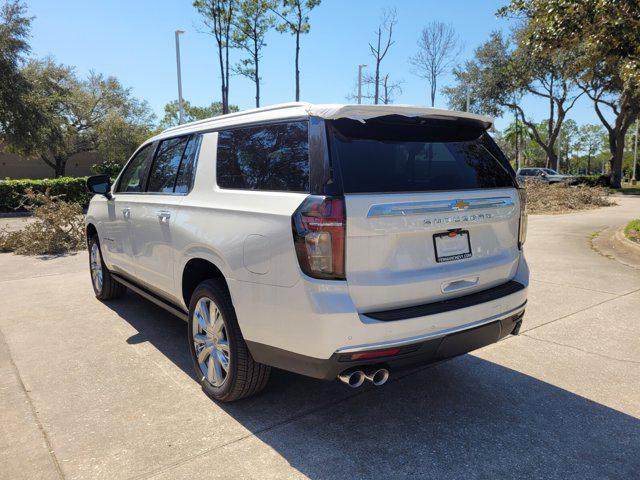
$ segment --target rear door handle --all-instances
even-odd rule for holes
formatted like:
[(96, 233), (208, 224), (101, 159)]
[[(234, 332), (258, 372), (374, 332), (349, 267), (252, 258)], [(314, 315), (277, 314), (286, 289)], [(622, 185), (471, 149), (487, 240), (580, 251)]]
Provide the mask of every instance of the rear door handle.
[(157, 211), (157, 216), (160, 222), (163, 223), (168, 223), (169, 220), (171, 216), (171, 213), (167, 211), (159, 211), (158, 213)]
[(131, 215), (131, 211), (130, 208), (123, 208), (122, 211), (123, 216), (125, 219), (129, 219)]

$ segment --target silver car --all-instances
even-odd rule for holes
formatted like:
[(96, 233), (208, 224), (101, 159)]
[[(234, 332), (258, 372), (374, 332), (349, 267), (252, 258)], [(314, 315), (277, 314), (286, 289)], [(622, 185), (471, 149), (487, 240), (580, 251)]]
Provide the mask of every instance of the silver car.
[(540, 181), (551, 184), (562, 183), (570, 184), (576, 180), (574, 176), (561, 174), (550, 168), (527, 167), (518, 169), (517, 174), (518, 181), (522, 182), (530, 180)]

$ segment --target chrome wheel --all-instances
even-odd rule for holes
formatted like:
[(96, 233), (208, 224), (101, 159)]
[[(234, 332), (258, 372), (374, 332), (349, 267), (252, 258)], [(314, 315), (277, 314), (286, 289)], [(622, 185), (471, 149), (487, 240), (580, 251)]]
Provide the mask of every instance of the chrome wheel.
[(97, 293), (99, 293), (102, 291), (103, 281), (103, 275), (102, 266), (99, 248), (98, 244), (95, 242), (91, 244), (90, 257), (90, 269), (93, 285)]
[(226, 380), (229, 372), (230, 362), (230, 349), (226, 326), (221, 313), (214, 301), (207, 297), (201, 297), (198, 302), (194, 311), (193, 328), (193, 341), (198, 364), (202, 374), (213, 386), (218, 387), (222, 386)]

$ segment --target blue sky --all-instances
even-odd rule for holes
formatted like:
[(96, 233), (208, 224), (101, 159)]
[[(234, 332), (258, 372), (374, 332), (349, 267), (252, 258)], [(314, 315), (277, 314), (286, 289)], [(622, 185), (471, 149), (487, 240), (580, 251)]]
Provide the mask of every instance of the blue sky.
[[(28, 0), (29, 13), (34, 16), (31, 42), (33, 56), (52, 55), (57, 61), (74, 66), (82, 76), (92, 70), (118, 77), (125, 86), (132, 87), (136, 96), (146, 99), (160, 117), (164, 104), (177, 97), (174, 31), (180, 29), (186, 32), (181, 38), (183, 96), (194, 104), (207, 104), (221, 97), (214, 37), (205, 33), (199, 16), (189, 0), (124, 1)], [(411, 73), (408, 58), (416, 52), (416, 41), (424, 24), (436, 20), (452, 24), (465, 44), (459, 62), (471, 56), (474, 49), (494, 30), (509, 30), (509, 22), (495, 17), (495, 11), (507, 1), (477, 0), (436, 1), (432, 0), (324, 0), (311, 14), (311, 32), (302, 38), (301, 65), (301, 99), (305, 101), (335, 103), (346, 102), (346, 96), (354, 89), (358, 63), (372, 64), (368, 46), (384, 7), (396, 7), (398, 14), (395, 42), (383, 64), (383, 70), (389, 72), (392, 78), (404, 81), (403, 91), (395, 103), (427, 104), (428, 85)], [(269, 34), (261, 65), (262, 77), (262, 106), (294, 100), (293, 37), (273, 32)], [(242, 109), (254, 107), (254, 86), (247, 78), (233, 77), (230, 88), (230, 101)], [(568, 116), (580, 123), (599, 123), (588, 100), (581, 99)], [(540, 121), (547, 113), (543, 100), (526, 100), (525, 106), (531, 117)], [(508, 115), (496, 122), (498, 129), (503, 128), (513, 119)], [(439, 95), (435, 106), (446, 107), (445, 99)], [(240, 52), (233, 52), (234, 61), (240, 58)], [(444, 86), (451, 78), (443, 78)]]

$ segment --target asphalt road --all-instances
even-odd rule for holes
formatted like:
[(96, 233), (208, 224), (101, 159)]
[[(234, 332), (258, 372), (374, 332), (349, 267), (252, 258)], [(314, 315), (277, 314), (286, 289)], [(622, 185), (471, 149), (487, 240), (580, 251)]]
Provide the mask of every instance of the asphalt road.
[(185, 324), (133, 294), (105, 305), (93, 299), (85, 253), (49, 260), (0, 254), (0, 479), (69, 478), (226, 478), (313, 478), (467, 478), (639, 478), (640, 469), (640, 271), (599, 254), (591, 248), (591, 235), (640, 215), (640, 198), (618, 198), (619, 206), (569, 215), (531, 217), (526, 250), (531, 269), (530, 297), (522, 334), (443, 364), (393, 375), (388, 385), (351, 390), (336, 382), (324, 383), (276, 370), (264, 395), (223, 407), (206, 398), (193, 377), (185, 339)]

